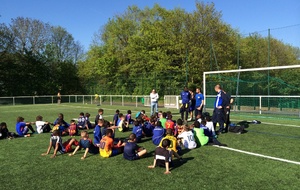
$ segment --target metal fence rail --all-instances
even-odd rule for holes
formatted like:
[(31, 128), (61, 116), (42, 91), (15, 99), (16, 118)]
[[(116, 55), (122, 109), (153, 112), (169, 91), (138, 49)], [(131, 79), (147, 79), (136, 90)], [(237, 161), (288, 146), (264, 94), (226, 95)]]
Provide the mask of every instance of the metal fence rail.
[[(244, 112), (262, 114), (272, 113), (273, 114), (298, 115), (300, 118), (300, 96), (232, 96), (235, 100), (235, 101), (231, 109), (236, 112)], [(97, 97), (94, 95), (61, 95), (61, 103), (73, 103), (103, 105), (109, 105), (132, 106), (138, 107), (143, 106), (150, 106), (150, 100), (149, 96), (143, 95), (100, 95)], [(0, 105), (13, 105), (46, 104), (57, 104), (57, 96), (53, 95), (46, 95), (44, 96), (27, 96), (5, 97), (0, 97)], [(180, 105), (179, 101), (181, 96), (166, 95), (159, 101), (161, 106), (163, 104), (165, 108), (172, 108), (179, 109)], [(214, 108), (215, 95), (209, 95), (205, 97), (206, 99), (206, 103), (205, 107), (210, 110)]]
[[(76, 103), (89, 104), (110, 105), (133, 106), (137, 107), (141, 106), (150, 106), (150, 99), (148, 96), (138, 95), (99, 95), (98, 97), (94, 95), (62, 95), (61, 98), (61, 103)], [(44, 96), (27, 96), (5, 97), (0, 97), (0, 105), (16, 105), (37, 104), (56, 104), (58, 99), (57, 96), (51, 95), (46, 95)]]

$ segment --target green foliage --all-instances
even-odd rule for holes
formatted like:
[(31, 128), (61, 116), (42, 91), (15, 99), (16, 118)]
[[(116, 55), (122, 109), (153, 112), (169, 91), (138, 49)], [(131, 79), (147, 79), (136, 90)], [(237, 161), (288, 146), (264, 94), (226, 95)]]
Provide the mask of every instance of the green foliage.
[(74, 93), (82, 93), (79, 80), (77, 68), (76, 64), (81, 58), (83, 52), (80, 44), (74, 41), (74, 38), (62, 27), (51, 26), (38, 20), (27, 18), (20, 17), (13, 19), (10, 25), (0, 24), (0, 31), (0, 82), (1, 86), (0, 91), (2, 96), (33, 95), (55, 94), (60, 88), (64, 94)]
[[(222, 21), (222, 13), (216, 10), (213, 3), (196, 2), (196, 9), (191, 13), (179, 8), (168, 10), (156, 4), (151, 8), (140, 9), (134, 5), (130, 7), (122, 14), (117, 15), (111, 18), (95, 38), (100, 43), (95, 43), (88, 52), (87, 59), (78, 65), (83, 68), (79, 70), (81, 78), (87, 81), (91, 93), (117, 94), (147, 94), (152, 88), (156, 88), (160, 94), (178, 94), (184, 85), (194, 86), (202, 86), (202, 72), (210, 70), (219, 70), (234, 69), (238, 67), (237, 63), (244, 68), (263, 67), (268, 66), (268, 39), (257, 34), (253, 34), (248, 37), (241, 37), (238, 31)], [(271, 37), (270, 46), (270, 66), (286, 65), (299, 63), (299, 49), (287, 45)], [(242, 76), (241, 80), (252, 81), (244, 86), (242, 93), (252, 94), (254, 86), (257, 94), (267, 94), (267, 83), (256, 83), (266, 78), (264, 74), (256, 74), (250, 73)], [(226, 83), (227, 89), (235, 92), (236, 84), (236, 75), (230, 75), (228, 80), (222, 80), (218, 77), (210, 80), (211, 84), (220, 83)], [(272, 91), (276, 94), (285, 93), (289, 90), (280, 91), (276, 85), (271, 85)], [(279, 70), (270, 73), (272, 77), (281, 77)], [(239, 58), (236, 57), (239, 50)]]
[[(100, 31), (94, 38), (94, 42), (84, 56), (81, 46), (66, 29), (60, 26), (55, 26), (33, 19), (20, 17), (13, 19), (10, 25), (0, 24), (0, 86), (2, 95), (54, 94), (61, 88), (63, 94), (74, 93), (123, 94), (138, 95), (147, 94), (155, 87), (161, 96), (165, 94), (178, 94), (185, 84), (193, 88), (202, 86), (202, 75), (204, 71), (236, 69), (240, 66), (247, 68), (300, 64), (300, 50), (273, 38), (254, 33), (243, 37), (239, 32), (223, 21), (221, 12), (216, 9), (213, 3), (205, 3), (197, 1), (193, 12), (187, 12), (181, 8), (167, 9), (156, 4), (152, 7), (146, 7), (142, 9), (136, 6), (130, 6), (122, 13), (110, 18)], [(264, 72), (258, 73), (254, 72), (240, 75), (242, 87), (239, 94), (268, 94), (269, 88), (273, 94), (289, 95), (299, 94), (299, 72), (277, 71), (270, 71), (270, 79)], [(213, 86), (217, 83), (221, 83), (226, 89), (232, 93), (236, 91), (237, 81), (237, 74), (212, 76), (207, 80), (209, 88), (207, 93), (214, 93)]]

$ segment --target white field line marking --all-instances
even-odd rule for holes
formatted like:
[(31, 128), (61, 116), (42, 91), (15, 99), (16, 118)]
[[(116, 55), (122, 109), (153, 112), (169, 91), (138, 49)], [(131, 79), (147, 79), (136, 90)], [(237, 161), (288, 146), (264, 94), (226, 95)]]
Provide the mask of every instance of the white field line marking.
[(262, 124), (274, 125), (278, 126), (282, 126), (295, 127), (300, 128), (300, 126), (294, 125), (284, 124), (272, 123), (266, 122), (262, 122)]
[(237, 149), (221, 146), (214, 145), (212, 146), (216, 147), (229, 150), (241, 153), (250, 155), (260, 157), (269, 159), (279, 161), (293, 164), (300, 165), (300, 162), (290, 160), (274, 157), (261, 154), (245, 151)]
[[(6, 113), (21, 112), (30, 112), (43, 111), (48, 110), (46, 111), (51, 110), (57, 110), (57, 108), (44, 108), (40, 109), (26, 109), (22, 110), (20, 109), (16, 110), (2, 111), (0, 112)], [(69, 108), (62, 108), (59, 110), (66, 110)]]

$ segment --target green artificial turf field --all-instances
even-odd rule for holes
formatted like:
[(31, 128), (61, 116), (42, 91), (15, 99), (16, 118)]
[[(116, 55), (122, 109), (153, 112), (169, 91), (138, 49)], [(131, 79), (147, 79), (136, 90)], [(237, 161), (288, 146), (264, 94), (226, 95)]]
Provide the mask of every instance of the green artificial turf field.
[[(153, 152), (155, 147), (149, 138), (144, 139), (140, 145), (146, 148), (148, 152), (146, 157), (133, 162), (124, 160), (121, 155), (105, 159), (97, 155), (90, 155), (84, 160), (80, 159), (83, 154), (82, 150), (72, 157), (65, 155), (60, 155), (53, 159), (49, 155), (44, 157), (40, 155), (46, 151), (49, 141), (50, 133), (37, 134), (27, 138), (18, 138), (11, 140), (0, 140), (0, 159), (1, 166), (0, 179), (0, 189), (7, 189), (300, 189), (300, 165), (255, 156), (211, 146), (205, 146), (186, 152), (183, 156), (187, 162), (181, 165), (175, 160), (175, 167), (170, 175), (164, 175), (164, 168), (147, 169), (147, 166), (153, 163)], [(232, 113), (232, 121), (251, 120), (256, 119), (263, 122), (259, 125), (250, 125), (248, 133), (240, 135), (231, 133), (220, 135), (218, 140), (232, 148), (284, 159), (300, 162), (300, 150), (299, 146), (300, 138), (300, 118), (271, 115), (240, 114)], [(18, 116), (23, 116), (26, 121), (35, 121), (36, 115), (42, 115), (45, 120), (53, 122), (61, 111), (65, 116), (65, 120), (69, 121), (73, 118), (77, 118), (80, 112), (91, 112), (91, 121), (93, 121), (99, 107), (93, 105), (71, 104), (62, 104), (60, 105), (34, 105), (0, 106), (0, 122), (6, 121), (11, 132), (15, 130), (15, 121)], [(103, 106), (105, 119), (112, 121), (112, 116), (117, 108), (126, 113), (127, 109), (131, 109), (134, 114), (144, 108), (149, 114), (149, 108), (143, 107), (131, 107)], [(117, 132), (115, 137), (127, 137), (131, 132), (122, 133)], [(177, 110), (171, 110), (175, 115), (174, 119), (178, 119)], [(93, 130), (89, 130), (89, 134), (93, 139)], [(63, 137), (64, 141), (70, 137)], [(281, 124), (276, 125), (270, 123)]]

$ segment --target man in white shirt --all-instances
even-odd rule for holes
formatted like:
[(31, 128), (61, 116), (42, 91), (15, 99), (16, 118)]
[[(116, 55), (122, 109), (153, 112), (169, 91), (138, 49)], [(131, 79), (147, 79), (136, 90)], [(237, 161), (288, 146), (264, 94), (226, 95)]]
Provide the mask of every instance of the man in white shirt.
[(156, 113), (158, 113), (158, 102), (159, 96), (155, 89), (154, 88), (150, 94), (151, 106), (151, 116)]

